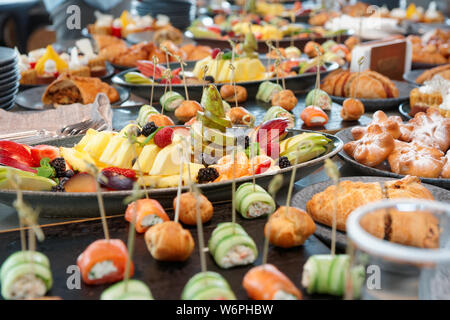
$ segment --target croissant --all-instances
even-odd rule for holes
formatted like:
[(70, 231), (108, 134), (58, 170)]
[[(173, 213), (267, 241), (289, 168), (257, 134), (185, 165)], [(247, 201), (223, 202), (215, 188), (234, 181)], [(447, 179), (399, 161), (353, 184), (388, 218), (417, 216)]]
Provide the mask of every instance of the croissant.
[(188, 259), (194, 250), (194, 241), (190, 232), (182, 227), (179, 223), (172, 221), (167, 221), (153, 226), (146, 231), (145, 236), (145, 240), (147, 247), (151, 254), (156, 260), (165, 261), (184, 261)]
[(383, 162), (391, 153), (394, 149), (394, 139), (391, 134), (384, 131), (378, 124), (368, 126), (367, 132), (360, 140), (348, 142), (344, 146), (344, 151), (351, 156), (358, 162), (367, 166), (373, 167)]
[[(447, 71), (448, 70), (450, 70), (450, 64), (446, 64), (446, 65), (439, 66), (425, 71), (420, 75), (416, 78), (416, 83), (421, 84), (422, 84), (426, 81), (431, 80), (435, 75), (440, 74)], [(447, 78), (444, 79), (450, 79), (450, 77)], [(448, 74), (449, 76), (450, 76), (450, 74)]]
[(314, 222), (310, 216), (304, 211), (297, 208), (291, 207), (288, 208), (288, 212), (286, 214), (286, 207), (282, 206), (272, 214), (265, 226), (264, 231), (265, 237), (269, 239), (269, 242), (276, 246), (284, 248), (289, 248), (301, 245), (315, 232), (316, 227)]
[[(196, 225), (197, 221), (197, 216), (196, 218), (197, 210), (197, 199), (195, 195), (191, 192), (187, 192), (180, 195), (180, 199), (179, 218), (182, 223), (189, 225)], [(199, 197), (200, 198), (199, 209), (202, 223), (205, 223), (211, 220), (213, 213), (213, 207), (210, 201), (202, 194), (200, 194)], [(173, 207), (175, 211), (177, 208), (177, 196), (173, 201)]]

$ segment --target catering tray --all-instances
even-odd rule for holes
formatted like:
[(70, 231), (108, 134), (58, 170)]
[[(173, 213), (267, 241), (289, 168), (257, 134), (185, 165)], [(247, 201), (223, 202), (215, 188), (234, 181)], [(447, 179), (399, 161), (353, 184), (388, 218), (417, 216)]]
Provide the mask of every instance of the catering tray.
[[(151, 84), (130, 84), (125, 81), (124, 76), (127, 72), (137, 71), (136, 67), (121, 72), (112, 77), (112, 83), (129, 88), (135, 95), (148, 99), (150, 96), (151, 88)], [(315, 83), (316, 73), (311, 72), (285, 78), (286, 89), (290, 89), (297, 93), (307, 89)], [(249, 97), (255, 97), (259, 86), (264, 80), (259, 80), (253, 81), (238, 82), (237, 85), (244, 86), (247, 90)], [(190, 99), (200, 100), (204, 85), (198, 84), (200, 85), (188, 85), (189, 95)], [(154, 87), (154, 100), (158, 100), (165, 92), (166, 85), (162, 84), (156, 84)], [(326, 63), (326, 71), (321, 72), (321, 77), (323, 77), (329, 73), (339, 68), (338, 63)], [(184, 84), (172, 84), (172, 90), (180, 93), (184, 95)], [(185, 68), (185, 72), (191, 72), (195, 66), (195, 62), (187, 62), (187, 66)], [(179, 63), (172, 63), (170, 68), (174, 69), (179, 67)], [(266, 66), (266, 58), (262, 58), (261, 61)], [(271, 81), (277, 81), (274, 77)], [(221, 84), (215, 84), (220, 88)], [(281, 85), (281, 78), (279, 82)]]
[[(98, 215), (98, 206), (96, 193), (67, 193), (23, 191), (24, 200), (33, 206), (41, 208), (42, 214), (46, 216), (73, 217), (85, 217)], [(328, 153), (322, 156), (306, 162), (297, 164), (296, 181), (304, 177), (320, 167), (325, 159), (330, 158), (337, 154), (343, 147), (342, 141), (334, 136), (324, 133), (323, 134), (332, 140), (334, 146)], [(221, 201), (231, 199), (231, 189), (232, 181), (228, 181), (199, 185), (202, 192), (212, 201)], [(124, 198), (132, 193), (130, 191), (103, 191), (103, 195), (105, 202), (106, 211), (108, 215), (123, 213), (125, 209), (123, 202)], [(159, 201), (164, 206), (170, 206), (177, 193), (177, 187), (169, 188), (153, 189), (149, 190), (149, 196)], [(267, 187), (274, 175), (278, 173), (283, 174), (283, 185), (288, 184), (293, 166), (272, 173), (256, 175), (256, 183), (264, 187)], [(55, 139), (38, 143), (41, 144), (47, 144), (56, 146), (73, 147), (82, 137), (68, 137), (70, 138)], [(15, 191), (0, 190), (0, 202), (10, 206), (13, 202), (16, 196)], [(251, 181), (253, 177), (249, 176), (236, 179), (237, 186), (244, 182)], [(289, 135), (297, 134), (309, 131), (305, 130), (290, 130)]]
[[(391, 172), (390, 169), (389, 163), (386, 161), (375, 167), (369, 167), (358, 162), (351, 157), (342, 149), (338, 154), (343, 160), (351, 165), (360, 171), (366, 174), (379, 176), (383, 176), (397, 178), (402, 178), (406, 175), (402, 175)], [(423, 183), (432, 184), (446, 189), (450, 189), (450, 179), (440, 178), (420, 178)], [(342, 140), (344, 144), (348, 142), (353, 141), (351, 130), (353, 128), (347, 128), (337, 133), (336, 136)]]
[[(293, 206), (306, 210), (306, 204), (314, 195), (323, 191), (334, 183), (330, 180), (318, 183), (306, 187), (294, 195), (292, 202)], [(423, 184), (432, 194), (437, 201), (450, 203), (450, 191), (428, 184)], [(316, 222), (316, 228), (315, 235), (320, 239), (329, 245), (331, 244), (332, 230), (329, 226)], [(392, 178), (372, 176), (358, 176), (354, 177), (342, 177), (341, 181), (347, 180), (351, 181), (368, 183), (375, 182), (383, 183), (387, 181), (396, 180)], [(347, 240), (346, 232), (337, 230), (336, 235), (336, 247), (340, 250), (345, 250), (347, 245)]]

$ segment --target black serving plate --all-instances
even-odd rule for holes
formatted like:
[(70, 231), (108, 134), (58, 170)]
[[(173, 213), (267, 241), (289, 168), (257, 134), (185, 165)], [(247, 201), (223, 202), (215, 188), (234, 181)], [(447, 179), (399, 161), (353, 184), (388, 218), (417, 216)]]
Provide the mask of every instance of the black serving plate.
[[(42, 209), (42, 214), (49, 216), (71, 216), (75, 217), (98, 216), (98, 208), (97, 197), (95, 193), (67, 193), (23, 191), (24, 200), (31, 205)], [(337, 154), (342, 149), (343, 145), (341, 140), (335, 136), (324, 133), (321, 133), (333, 141), (333, 147), (326, 154), (312, 160), (297, 165), (296, 176), (296, 181), (304, 177), (320, 167), (325, 159), (330, 158)], [(221, 182), (199, 185), (202, 191), (212, 202), (228, 200), (231, 200), (231, 181), (225, 181)], [(106, 211), (109, 215), (123, 213), (126, 207), (123, 203), (124, 198), (130, 195), (132, 191), (104, 191), (103, 195)], [(157, 200), (165, 207), (171, 207), (172, 202), (175, 197), (177, 192), (177, 187), (169, 188), (153, 189), (149, 190), (149, 196)], [(288, 184), (290, 179), (292, 166), (272, 173), (256, 175), (256, 183), (266, 188), (275, 174), (279, 173), (283, 175), (283, 185)], [(73, 147), (82, 137), (67, 137), (69, 138), (55, 139), (38, 143), (41, 144), (47, 144), (56, 146)], [(0, 202), (10, 206), (14, 200), (16, 196), (15, 191), (0, 190)], [(236, 179), (237, 186), (245, 182), (251, 181), (253, 177), (249, 176)], [(304, 130), (290, 130), (289, 134), (292, 135), (310, 131)]]
[(417, 69), (415, 70), (411, 70), (403, 74), (403, 79), (408, 82), (414, 85), (418, 85), (418, 83), (416, 81), (416, 80), (423, 72), (427, 70), (428, 69)]
[[(312, 40), (320, 44), (321, 44), (328, 40), (333, 40), (342, 42), (349, 38), (353, 33), (350, 31), (346, 31), (340, 35), (336, 35), (327, 37), (321, 37), (293, 38), (295, 39), (288, 38), (284, 38), (278, 41), (277, 43), (280, 48), (284, 48), (288, 47), (292, 45), (298, 48), (303, 52), (306, 43)], [(185, 35), (200, 45), (205, 45), (214, 48), (227, 49), (231, 49), (231, 46), (228, 40), (224, 39), (204, 38), (194, 37), (190, 31), (186, 31)], [(268, 49), (266, 42), (266, 40), (257, 40), (258, 47), (257, 51), (260, 53), (267, 53)], [(236, 42), (242, 42), (244, 38), (234, 38), (233, 41)], [(275, 44), (275, 40), (271, 41)]]
[[(138, 71), (137, 68), (133, 68), (121, 72), (112, 77), (112, 83), (129, 88), (132, 92), (140, 97), (147, 99), (150, 97), (151, 88), (151, 84), (130, 84), (125, 81), (124, 76), (127, 72)], [(305, 90), (306, 90), (315, 83), (316, 73), (312, 72), (285, 78), (286, 89), (290, 89), (295, 93), (300, 93)], [(248, 97), (255, 97), (259, 86), (264, 80), (259, 80), (255, 81), (248, 81), (235, 83), (238, 85), (243, 86), (247, 89)], [(200, 100), (204, 86), (200, 84), (198, 85), (188, 85), (189, 99)], [(164, 94), (166, 85), (161, 84), (156, 84), (154, 87), (154, 100), (158, 100)], [(321, 73), (322, 78), (330, 72), (339, 68), (338, 63), (326, 63), (327, 70), (322, 72)], [(172, 84), (172, 90), (178, 92), (184, 96), (185, 92), (183, 84)], [(195, 62), (187, 62), (185, 69), (186, 72), (192, 71), (195, 65)], [(171, 66), (172, 69), (180, 67), (179, 63), (172, 63)], [(260, 58), (261, 62), (266, 66), (266, 58)], [(215, 84), (220, 88), (221, 84)], [(276, 79), (269, 79), (272, 81), (276, 81)], [(281, 78), (279, 82), (281, 85)]]
[(399, 107), (399, 112), (404, 120), (407, 121), (413, 118), (412, 116), (411, 118), (410, 111), (411, 111), (409, 102), (404, 102), (406, 103), (402, 103)]
[[(398, 81), (393, 80), (399, 91), (399, 98), (377, 99), (359, 99), (364, 105), (366, 111), (387, 110), (393, 109), (398, 107), (402, 102), (409, 100), (409, 95), (410, 91), (416, 87), (416, 86), (406, 82)], [(333, 101), (337, 103), (342, 104), (347, 97), (330, 96)]]
[[(314, 195), (323, 191), (334, 183), (330, 180), (312, 185), (306, 187), (294, 195), (292, 201), (292, 205), (301, 209), (306, 210), (306, 204)], [(450, 191), (428, 184), (423, 184), (432, 194), (437, 201), (450, 203)], [(395, 180), (391, 178), (372, 176), (358, 176), (356, 177), (345, 177), (341, 178), (341, 181), (349, 180), (349, 181), (369, 183), (376, 182), (382, 184), (388, 181)], [(332, 231), (331, 227), (316, 222), (316, 230), (315, 235), (326, 243), (331, 245)], [(336, 235), (336, 247), (340, 250), (345, 250), (347, 246), (347, 237), (345, 232), (337, 230)]]
[[(32, 88), (23, 91), (18, 94), (16, 101), (17, 105), (25, 109), (38, 110), (52, 109), (54, 107), (51, 105), (44, 105), (41, 99), (47, 87), (40, 86)], [(114, 106), (118, 106), (124, 102), (128, 99), (130, 94), (127, 89), (119, 86), (113, 85), (113, 86), (118, 92), (120, 97), (118, 101), (111, 104)]]
[[(402, 175), (391, 172), (390, 167), (388, 162), (386, 161), (375, 167), (369, 167), (365, 165), (361, 164), (348, 155), (344, 150), (339, 151), (339, 156), (345, 161), (360, 171), (366, 174), (380, 176), (390, 177), (397, 178), (402, 178), (406, 175)], [(430, 184), (441, 187), (446, 189), (450, 189), (450, 179), (440, 178), (425, 178), (419, 177), (421, 181), (425, 183)], [(353, 140), (351, 129), (352, 128), (348, 128), (341, 131), (336, 134), (344, 143), (344, 144)]]

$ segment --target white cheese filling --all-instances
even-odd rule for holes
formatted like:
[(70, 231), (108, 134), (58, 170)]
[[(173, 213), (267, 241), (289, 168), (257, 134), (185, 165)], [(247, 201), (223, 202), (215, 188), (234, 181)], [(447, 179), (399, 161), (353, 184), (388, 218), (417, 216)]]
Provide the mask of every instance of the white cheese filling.
[(234, 266), (242, 265), (246, 265), (253, 262), (255, 259), (254, 253), (249, 247), (242, 245), (238, 245), (233, 247), (232, 247), (223, 258), (222, 261), (222, 265), (224, 268), (228, 268)]
[(26, 274), (17, 278), (15, 282), (12, 285), (10, 290), (12, 299), (27, 299), (38, 298), (44, 296), (46, 292), (46, 287), (45, 283), (42, 279), (37, 277), (33, 274)]
[(289, 293), (282, 290), (279, 290), (274, 294), (273, 299), (274, 300), (297, 300), (297, 297)]
[(271, 205), (264, 202), (254, 202), (248, 207), (248, 211), (247, 213), (249, 217), (258, 217), (266, 214), (271, 213), (272, 207)]
[(155, 214), (145, 216), (141, 221), (141, 225), (144, 227), (147, 227), (155, 225), (163, 222), (163, 221), (160, 217)]
[(105, 260), (94, 265), (91, 269), (88, 276), (89, 279), (92, 280), (100, 279), (111, 273), (117, 272), (117, 269), (113, 262), (109, 260)]

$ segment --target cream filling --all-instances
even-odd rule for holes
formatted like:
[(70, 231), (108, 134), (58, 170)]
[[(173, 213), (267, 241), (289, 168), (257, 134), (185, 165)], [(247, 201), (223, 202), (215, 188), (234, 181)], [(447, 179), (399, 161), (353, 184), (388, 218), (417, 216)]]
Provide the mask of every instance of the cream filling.
[(149, 227), (163, 222), (163, 221), (159, 216), (155, 214), (151, 214), (144, 217), (141, 221), (141, 225), (144, 227)]
[(284, 291), (285, 290), (279, 290), (274, 294), (273, 299), (274, 300), (297, 300), (297, 297), (289, 293)]
[(228, 268), (234, 266), (242, 265), (246, 265), (253, 262), (255, 260), (255, 256), (253, 251), (248, 247), (243, 245), (236, 245), (228, 251), (226, 255), (223, 257), (222, 261), (222, 265), (224, 268)]
[(113, 262), (109, 260), (105, 260), (94, 265), (91, 269), (88, 275), (88, 279), (93, 280), (100, 279), (111, 273), (117, 272), (117, 269)]
[(272, 206), (269, 204), (262, 202), (253, 202), (249, 207), (247, 213), (249, 217), (257, 217), (270, 213), (272, 209)]
[(26, 274), (17, 278), (15, 282), (12, 285), (11, 290), (11, 295), (12, 299), (29, 299), (38, 298), (44, 296), (46, 292), (46, 287), (45, 283), (42, 279), (37, 277), (33, 274)]

